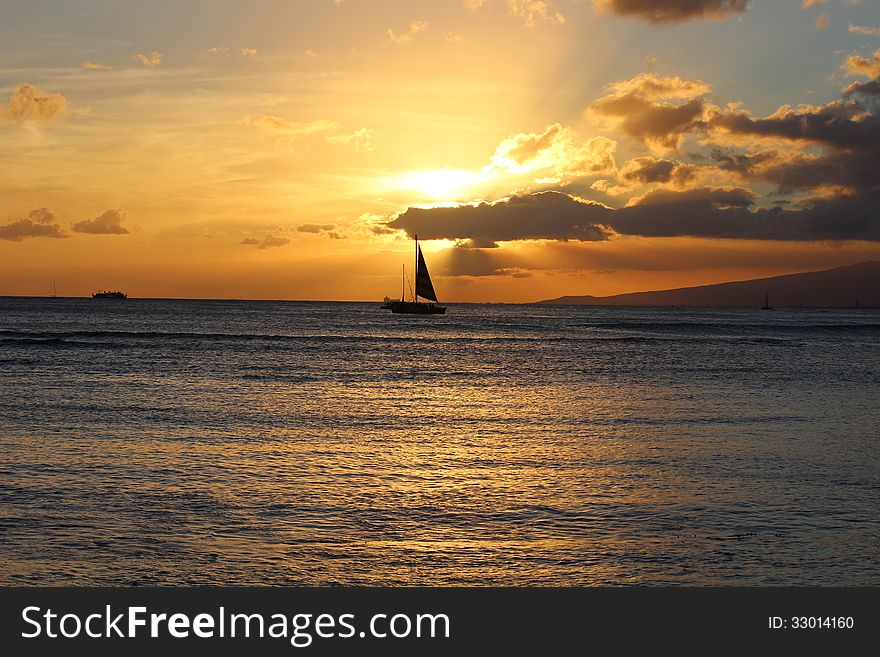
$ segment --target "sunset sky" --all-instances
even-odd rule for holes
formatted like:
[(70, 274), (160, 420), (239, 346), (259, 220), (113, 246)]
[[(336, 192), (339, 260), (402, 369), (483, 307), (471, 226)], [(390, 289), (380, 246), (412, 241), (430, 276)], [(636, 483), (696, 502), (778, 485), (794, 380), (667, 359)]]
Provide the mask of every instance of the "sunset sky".
[(880, 259), (880, 2), (873, 0), (279, 0), (168, 2), (5, 0), (0, 5), (0, 295), (43, 295), (84, 295), (101, 288), (121, 289), (136, 297), (173, 297), (374, 300), (399, 293), (401, 264), (412, 263), (412, 233), (419, 233), (440, 301), (530, 301), (567, 294), (607, 294), (742, 279)]

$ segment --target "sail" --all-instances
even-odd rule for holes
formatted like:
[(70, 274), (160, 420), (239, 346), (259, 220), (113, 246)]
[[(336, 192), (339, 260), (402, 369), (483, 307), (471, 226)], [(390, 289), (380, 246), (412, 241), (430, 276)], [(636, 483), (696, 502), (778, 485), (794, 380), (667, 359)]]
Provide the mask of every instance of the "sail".
[(420, 246), (418, 248), (418, 257), (417, 262), (418, 266), (416, 276), (416, 295), (420, 297), (434, 301), (438, 301), (431, 280)]

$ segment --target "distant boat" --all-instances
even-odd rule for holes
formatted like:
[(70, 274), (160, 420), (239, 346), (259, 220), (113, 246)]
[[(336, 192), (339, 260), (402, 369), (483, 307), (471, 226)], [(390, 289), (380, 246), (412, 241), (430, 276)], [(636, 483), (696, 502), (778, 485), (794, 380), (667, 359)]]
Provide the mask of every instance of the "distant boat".
[(761, 309), (764, 310), (774, 310), (774, 308), (769, 305), (769, 293), (765, 293), (765, 299), (764, 304)]
[(128, 294), (118, 291), (109, 291), (101, 290), (92, 294), (92, 298), (97, 299), (126, 299)]
[[(416, 234), (415, 237), (416, 262), (415, 267), (415, 291), (411, 301), (405, 300), (406, 275), (404, 267), (404, 289), (400, 301), (386, 299), (381, 308), (391, 309), (392, 313), (415, 314), (445, 314), (446, 308), (437, 304), (438, 300), (421, 250), (418, 244), (418, 239)], [(433, 302), (429, 303), (419, 301), (420, 297)]]

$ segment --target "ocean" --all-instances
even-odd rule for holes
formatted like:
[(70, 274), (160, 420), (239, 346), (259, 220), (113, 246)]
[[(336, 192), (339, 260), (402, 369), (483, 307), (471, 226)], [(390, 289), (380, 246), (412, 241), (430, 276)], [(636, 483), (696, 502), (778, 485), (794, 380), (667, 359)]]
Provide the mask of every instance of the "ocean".
[(0, 583), (8, 585), (493, 585), (520, 586), (625, 585), (879, 585), (880, 578), (880, 311), (654, 309), (450, 304), (446, 316), (393, 315), (372, 303), (1, 298), (0, 311)]

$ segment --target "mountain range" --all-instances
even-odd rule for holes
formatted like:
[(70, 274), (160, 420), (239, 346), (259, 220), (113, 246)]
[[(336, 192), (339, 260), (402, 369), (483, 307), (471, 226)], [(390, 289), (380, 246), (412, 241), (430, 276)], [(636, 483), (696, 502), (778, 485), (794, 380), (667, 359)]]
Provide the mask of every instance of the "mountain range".
[(880, 307), (880, 262), (871, 261), (819, 271), (793, 274), (757, 279), (666, 290), (629, 293), (603, 297), (589, 296), (564, 296), (537, 302), (541, 304), (615, 306), (680, 306), (703, 307), (745, 307), (760, 308), (767, 299), (771, 307), (845, 308), (866, 307)]

